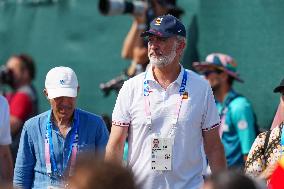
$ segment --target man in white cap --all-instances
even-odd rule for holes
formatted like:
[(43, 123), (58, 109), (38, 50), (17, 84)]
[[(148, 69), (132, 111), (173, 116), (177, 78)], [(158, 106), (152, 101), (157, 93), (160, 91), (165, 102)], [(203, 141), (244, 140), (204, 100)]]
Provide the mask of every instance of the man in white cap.
[(67, 67), (55, 67), (48, 72), (46, 76), (44, 92), (51, 106), (51, 109), (41, 114), (26, 121), (21, 135), (21, 139), (14, 172), (14, 186), (26, 189), (31, 188), (63, 188), (65, 184), (65, 180), (72, 174), (76, 158), (76, 154), (85, 151), (99, 151), (103, 153), (108, 139), (108, 131), (101, 117), (85, 111), (76, 108), (76, 99), (79, 87), (76, 75), (72, 69)]

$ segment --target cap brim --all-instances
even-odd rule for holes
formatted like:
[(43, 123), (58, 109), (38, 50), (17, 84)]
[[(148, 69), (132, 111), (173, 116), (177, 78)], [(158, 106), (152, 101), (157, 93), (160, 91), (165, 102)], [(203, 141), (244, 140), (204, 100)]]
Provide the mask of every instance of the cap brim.
[(282, 89), (284, 89), (284, 86), (282, 85), (280, 85), (276, 87), (273, 91), (275, 93), (281, 92)]
[(222, 66), (218, 66), (218, 65), (207, 62), (193, 62), (193, 66), (198, 72), (202, 72), (209, 69), (219, 69), (225, 72), (229, 75), (233, 77), (236, 80), (242, 83), (245, 81), (239, 77), (238, 74), (231, 71)]
[(54, 89), (47, 89), (48, 97), (49, 99), (53, 99), (59, 97), (77, 97), (77, 88), (58, 88)]
[(147, 31), (146, 31), (142, 33), (141, 33), (140, 37), (152, 36), (153, 35), (160, 37), (167, 38), (174, 36), (174, 34), (168, 33), (162, 33), (158, 31), (154, 30), (149, 30)]

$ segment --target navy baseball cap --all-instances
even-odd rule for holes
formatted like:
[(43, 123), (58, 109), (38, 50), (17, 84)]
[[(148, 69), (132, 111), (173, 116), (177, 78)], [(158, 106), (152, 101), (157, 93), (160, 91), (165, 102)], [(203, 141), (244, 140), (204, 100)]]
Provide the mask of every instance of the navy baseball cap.
[(150, 28), (149, 30), (142, 33), (141, 36), (142, 37), (153, 35), (165, 38), (168, 38), (176, 35), (184, 37), (186, 37), (186, 32), (185, 27), (181, 22), (180, 20), (173, 16), (169, 14), (167, 15), (160, 16), (154, 19), (150, 24)]

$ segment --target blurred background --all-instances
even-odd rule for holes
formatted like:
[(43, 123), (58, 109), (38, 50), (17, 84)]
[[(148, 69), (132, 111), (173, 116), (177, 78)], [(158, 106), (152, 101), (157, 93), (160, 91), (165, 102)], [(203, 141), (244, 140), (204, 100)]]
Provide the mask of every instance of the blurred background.
[[(26, 53), (32, 56), (36, 62), (37, 72), (34, 83), (39, 95), (39, 104), (40, 112), (47, 110), (49, 106), (42, 92), (46, 73), (53, 67), (62, 65), (71, 67), (77, 74), (80, 86), (80, 91), (78, 99), (78, 107), (99, 114), (106, 114), (110, 115), (115, 104), (116, 92), (112, 89), (107, 97), (99, 86), (124, 73), (130, 62), (121, 58), (121, 50), (124, 39), (131, 25), (132, 16), (128, 14), (109, 16), (102, 15), (98, 8), (99, 0), (0, 0), (0, 65), (5, 64), (8, 58), (13, 54)], [(182, 63), (187, 68), (191, 68), (192, 62), (205, 59), (206, 55), (212, 52), (220, 52), (228, 54), (235, 58), (238, 64), (238, 71), (245, 82), (244, 84), (234, 83), (235, 89), (250, 99), (256, 112), (258, 123), (262, 128), (269, 128), (279, 101), (279, 95), (271, 92), (284, 76), (284, 23), (284, 1), (276, 0), (178, 0), (177, 4), (184, 9), (185, 13), (180, 17), (187, 27), (188, 37), (188, 44)]]

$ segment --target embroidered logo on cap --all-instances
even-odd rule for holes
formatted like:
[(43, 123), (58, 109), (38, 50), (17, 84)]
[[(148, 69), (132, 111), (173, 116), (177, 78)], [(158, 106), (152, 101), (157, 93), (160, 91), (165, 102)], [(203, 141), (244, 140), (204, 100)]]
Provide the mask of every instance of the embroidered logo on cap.
[(157, 18), (155, 22), (155, 25), (161, 25), (161, 23), (163, 19), (164, 18)]

